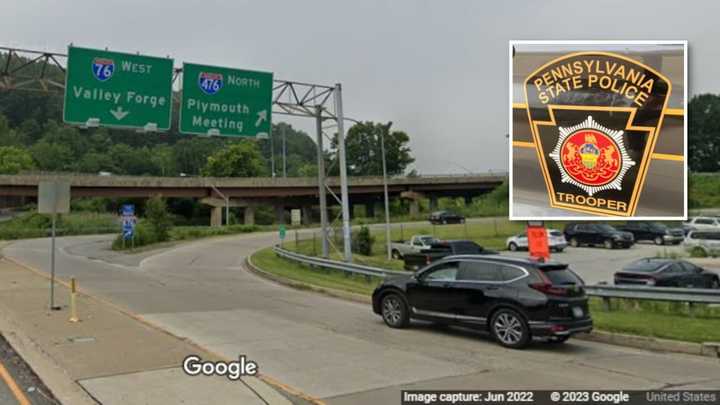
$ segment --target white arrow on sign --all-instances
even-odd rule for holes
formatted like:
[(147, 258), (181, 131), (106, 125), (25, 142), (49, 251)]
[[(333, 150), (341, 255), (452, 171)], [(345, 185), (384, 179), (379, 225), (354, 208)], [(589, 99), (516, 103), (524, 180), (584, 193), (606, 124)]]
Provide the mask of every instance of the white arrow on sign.
[(122, 107), (118, 106), (115, 110), (110, 110), (110, 112), (117, 120), (121, 120), (130, 113), (128, 112), (130, 111), (123, 111)]
[(256, 121), (255, 126), (258, 127), (262, 122), (267, 120), (267, 110), (263, 110), (257, 113), (258, 117), (258, 118)]

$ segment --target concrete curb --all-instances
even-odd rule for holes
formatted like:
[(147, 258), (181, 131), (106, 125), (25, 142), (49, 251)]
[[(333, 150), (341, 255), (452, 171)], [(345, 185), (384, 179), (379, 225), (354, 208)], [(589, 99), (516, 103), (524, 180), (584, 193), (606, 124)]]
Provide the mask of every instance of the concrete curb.
[(697, 343), (680, 341), (644, 336), (633, 335), (595, 330), (588, 334), (578, 334), (573, 337), (583, 340), (598, 342), (642, 349), (655, 351), (679, 353), (704, 356), (716, 358), (720, 358), (720, 343), (706, 342), (701, 344)]
[(12, 347), (25, 361), (38, 376), (61, 404), (98, 405), (96, 401), (75, 381), (31, 338), (20, 330), (9, 317), (0, 316), (0, 329), (8, 342)]
[[(720, 342), (714, 342), (696, 343), (670, 340), (644, 336), (640, 336), (594, 330), (590, 333), (578, 334), (572, 337), (582, 340), (655, 351), (680, 353), (710, 357), (720, 358)], [(337, 298), (365, 304), (371, 304), (371, 298), (366, 296), (326, 287), (321, 287), (302, 282), (287, 279), (265, 271), (252, 262), (252, 254), (245, 259), (247, 270), (276, 283), (297, 289), (315, 292)]]
[(331, 288), (322, 287), (294, 280), (287, 279), (268, 272), (263, 270), (253, 263), (250, 255), (246, 257), (245, 264), (246, 264), (245, 268), (250, 271), (259, 276), (274, 282), (293, 288), (303, 290), (307, 290), (333, 297), (364, 304), (371, 304), (372, 302), (371, 298), (363, 295)]

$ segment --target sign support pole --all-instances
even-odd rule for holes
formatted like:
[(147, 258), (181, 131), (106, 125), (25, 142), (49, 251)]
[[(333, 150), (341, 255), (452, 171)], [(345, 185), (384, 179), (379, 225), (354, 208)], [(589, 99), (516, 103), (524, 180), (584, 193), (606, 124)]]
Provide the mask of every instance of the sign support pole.
[(317, 154), (318, 180), (318, 191), (320, 212), (321, 228), (321, 250), (323, 258), (328, 258), (329, 254), (328, 227), (327, 205), (325, 183), (325, 167), (323, 141), (322, 124), (322, 107), (318, 106), (316, 109), (316, 122), (317, 136), (316, 140)]
[[(387, 174), (386, 159), (384, 139), (386, 130), (383, 128), (380, 135), (382, 160), (383, 177), (384, 195), (385, 220), (386, 236), (387, 257), (388, 261), (392, 259), (391, 250), (391, 230), (390, 225), (389, 202)], [(387, 126), (387, 130), (389, 134), (389, 126)]]
[(55, 310), (60, 309), (54, 305), (54, 297), (55, 275), (55, 265), (56, 235), (56, 212), (52, 212), (52, 217), (51, 240), (51, 268), (50, 291), (50, 311)]
[(349, 208), (347, 169), (345, 152), (344, 129), (344, 118), (342, 106), (342, 95), (341, 84), (337, 82), (334, 92), (335, 110), (337, 122), (338, 138), (338, 149), (340, 172), (342, 210), (343, 225), (344, 259), (347, 262), (352, 262), (351, 239), (350, 217)]

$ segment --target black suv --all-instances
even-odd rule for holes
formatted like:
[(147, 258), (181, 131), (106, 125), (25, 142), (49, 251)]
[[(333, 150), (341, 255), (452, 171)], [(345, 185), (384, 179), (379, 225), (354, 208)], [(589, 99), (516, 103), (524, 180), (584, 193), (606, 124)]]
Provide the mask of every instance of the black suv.
[(459, 214), (454, 213), (449, 211), (438, 211), (431, 213), (428, 219), (431, 224), (440, 224), (461, 223), (465, 223), (465, 217)]
[(565, 237), (571, 246), (576, 247), (583, 245), (595, 246), (596, 245), (601, 245), (608, 249), (612, 249), (617, 247), (630, 248), (634, 243), (633, 233), (621, 231), (607, 224), (585, 223), (571, 223), (566, 226), (564, 230)]
[(617, 285), (627, 284), (672, 287), (716, 289), (720, 288), (720, 277), (716, 274), (683, 260), (656, 258), (645, 258), (633, 262), (614, 274), (614, 283)]
[(374, 292), (372, 298), (374, 313), (381, 315), (388, 327), (401, 328), (408, 326), (411, 318), (432, 321), (444, 324), (457, 324), (476, 327), (489, 332), (501, 345), (512, 348), (523, 348), (535, 337), (555, 342), (563, 342), (575, 333), (591, 331), (593, 324), (588, 309), (588, 300), (583, 287), (584, 283), (567, 265), (554, 262), (542, 262), (526, 259), (500, 256), (460, 255), (447, 257), (426, 267), (415, 274), (386, 280)]
[(649, 222), (633, 221), (622, 225), (616, 226), (617, 229), (632, 233), (635, 241), (645, 240), (652, 241), (657, 245), (672, 244), (680, 244), (684, 239), (684, 232), (682, 228), (671, 228), (662, 223), (656, 222)]

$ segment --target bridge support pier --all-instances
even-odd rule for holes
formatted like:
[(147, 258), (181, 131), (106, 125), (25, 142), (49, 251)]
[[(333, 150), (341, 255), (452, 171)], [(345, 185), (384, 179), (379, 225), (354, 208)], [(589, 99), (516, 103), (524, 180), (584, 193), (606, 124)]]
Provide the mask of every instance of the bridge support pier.
[(410, 202), (409, 213), (412, 218), (415, 218), (419, 216), (420, 212), (419, 200), (415, 199), (416, 200), (410, 200)]
[(245, 207), (244, 212), (244, 225), (254, 225), (255, 223), (255, 208), (253, 205), (249, 205)]
[(282, 205), (274, 205), (275, 209), (276, 221), (279, 224), (286, 224), (286, 216), (285, 207)]
[(220, 206), (212, 206), (211, 210), (211, 214), (210, 225), (213, 227), (218, 227), (222, 226), (223, 213), (224, 207)]
[(412, 217), (419, 217), (420, 211), (420, 200), (425, 197), (423, 194), (418, 192), (412, 191), (406, 191), (401, 193), (401, 198), (406, 199), (410, 201), (409, 214)]
[(431, 195), (429, 198), (429, 205), (430, 211), (437, 211), (438, 207), (438, 197), (435, 195)]
[(375, 216), (375, 201), (372, 201), (365, 204), (365, 209), (366, 217), (370, 218), (374, 218)]
[(311, 224), (312, 222), (312, 207), (308, 205), (306, 205), (301, 207), (302, 217), (301, 216), (302, 224), (307, 225)]

